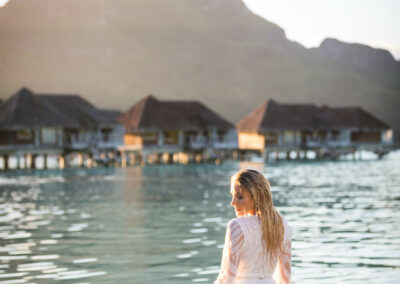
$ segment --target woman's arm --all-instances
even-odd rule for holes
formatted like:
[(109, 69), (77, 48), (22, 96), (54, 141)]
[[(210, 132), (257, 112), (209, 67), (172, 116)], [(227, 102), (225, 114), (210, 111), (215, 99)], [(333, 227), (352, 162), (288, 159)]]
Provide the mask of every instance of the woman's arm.
[(224, 247), (222, 256), (221, 267), (218, 277), (214, 284), (226, 284), (233, 283), (236, 275), (240, 259), (241, 251), (244, 241), (244, 235), (239, 223), (236, 219), (234, 219), (228, 223), (226, 234)]

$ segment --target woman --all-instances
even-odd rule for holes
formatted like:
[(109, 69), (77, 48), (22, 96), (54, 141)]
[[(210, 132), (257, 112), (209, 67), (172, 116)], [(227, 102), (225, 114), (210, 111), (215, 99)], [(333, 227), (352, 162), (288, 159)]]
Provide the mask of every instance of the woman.
[(291, 240), (290, 231), (287, 222), (274, 207), (269, 183), (262, 174), (254, 170), (241, 170), (231, 177), (231, 188), (232, 200), (231, 204), (235, 209), (237, 217), (228, 223), (225, 240), (220, 271), (215, 284), (223, 284), (232, 283), (237, 284), (286, 283), (290, 283), (291, 265)]

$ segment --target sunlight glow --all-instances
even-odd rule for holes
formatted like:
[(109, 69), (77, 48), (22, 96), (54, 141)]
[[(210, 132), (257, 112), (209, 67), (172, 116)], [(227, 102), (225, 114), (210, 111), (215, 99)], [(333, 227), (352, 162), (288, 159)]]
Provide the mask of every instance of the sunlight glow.
[(0, 0), (0, 7), (2, 7), (6, 5), (9, 1), (10, 0)]
[(398, 17), (398, 12), (400, 8), (400, 1), (396, 0), (354, 0), (350, 1), (346, 0), (262, 0), (243, 0), (244, 2), (251, 11), (278, 25), (285, 30), (286, 36), (291, 40), (297, 41), (306, 47), (317, 47), (326, 37), (332, 37), (347, 42), (352, 43), (356, 42), (378, 48), (384, 48), (392, 52), (395, 57), (400, 58), (400, 38), (397, 34), (400, 27), (400, 17)]

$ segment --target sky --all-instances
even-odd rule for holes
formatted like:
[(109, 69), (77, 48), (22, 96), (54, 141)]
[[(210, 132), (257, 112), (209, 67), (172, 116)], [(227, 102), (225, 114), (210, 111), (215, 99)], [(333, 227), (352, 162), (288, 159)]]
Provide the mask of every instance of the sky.
[[(318, 47), (322, 40), (328, 37), (332, 37), (346, 42), (366, 44), (378, 48), (383, 48), (389, 50), (396, 59), (400, 61), (400, 15), (400, 0), (243, 0), (251, 11), (278, 25), (285, 30), (287, 38), (298, 42), (306, 47)], [(0, 7), (5, 5), (9, 0), (0, 0)]]
[(291, 40), (296, 41), (306, 47), (315, 47), (319, 45), (323, 39), (330, 37), (351, 43), (357, 43), (366, 44), (373, 47), (388, 49), (396, 59), (400, 60), (400, 0), (243, 0), (249, 9), (253, 12), (278, 25), (285, 30), (287, 38)]

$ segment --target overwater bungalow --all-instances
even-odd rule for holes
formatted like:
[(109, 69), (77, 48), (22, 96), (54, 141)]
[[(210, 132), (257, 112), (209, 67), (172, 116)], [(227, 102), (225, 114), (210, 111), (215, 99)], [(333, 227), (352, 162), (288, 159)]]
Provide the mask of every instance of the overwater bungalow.
[(115, 150), (123, 144), (123, 126), (118, 123), (114, 112), (114, 117), (107, 111), (99, 110), (81, 97), (76, 95), (63, 95), (35, 94), (27, 88), (23, 88), (0, 105), (0, 155), (4, 158), (3, 168), (8, 168), (8, 158), (14, 155), (17, 159), (17, 169), (20, 165), (21, 157), (24, 162), (22, 167), (29, 168), (35, 168), (35, 157), (44, 156), (44, 167), (46, 167), (47, 156), (59, 156), (60, 166), (64, 167), (64, 156), (71, 153), (79, 153), (83, 162), (82, 154), (90, 156)]
[(298, 151), (315, 150), (317, 155), (326, 154), (337, 158), (338, 155), (356, 151), (361, 148), (373, 151), (380, 155), (387, 153), (387, 146), (392, 145), (392, 131), (389, 126), (361, 108), (356, 107), (336, 108), (325, 106), (321, 107), (311, 104), (283, 104), (269, 99), (243, 119), (237, 123), (239, 149), (243, 151), (255, 151), (263, 154), (266, 159), (270, 153), (286, 152), (289, 156), (290, 151)]
[(121, 115), (120, 121), (125, 127), (124, 147), (123, 152), (140, 151), (144, 156), (144, 160), (147, 160), (147, 156), (154, 157), (157, 161), (161, 158), (165, 161), (175, 161), (184, 155), (186, 160), (200, 160), (209, 158), (214, 155), (224, 155), (237, 148), (237, 136), (235, 126), (223, 118), (201, 103), (194, 101), (161, 101), (150, 95), (141, 100)]

